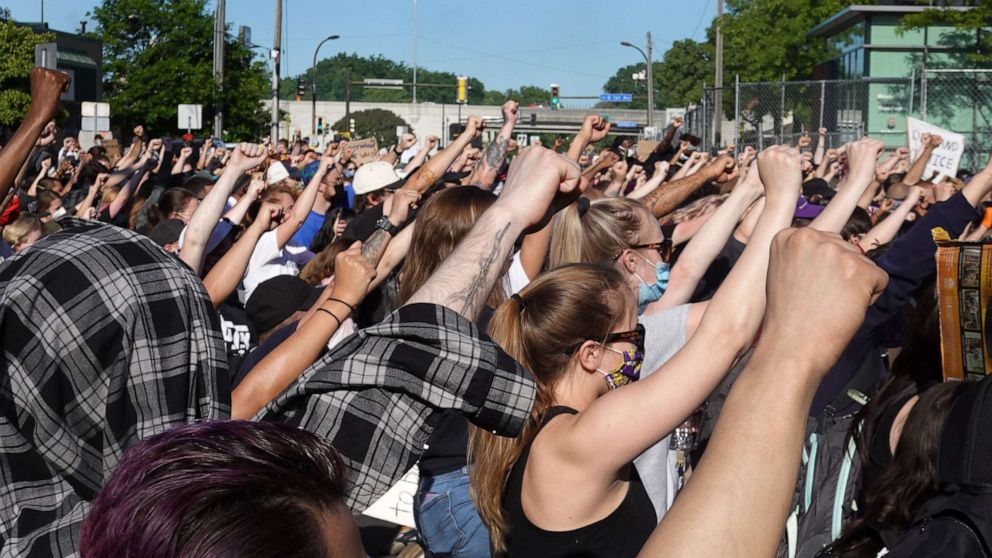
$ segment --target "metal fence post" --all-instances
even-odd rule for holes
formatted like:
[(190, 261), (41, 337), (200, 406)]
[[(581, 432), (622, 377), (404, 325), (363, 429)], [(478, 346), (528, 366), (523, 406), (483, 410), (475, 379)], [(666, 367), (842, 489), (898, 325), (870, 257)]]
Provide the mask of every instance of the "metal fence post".
[(915, 85), (915, 68), (912, 69), (910, 78), (909, 89), (909, 98), (908, 115), (912, 117), (914, 105)]
[(820, 107), (819, 114), (818, 131), (824, 127), (825, 96), (826, 91), (825, 90), (826, 82), (821, 80), (820, 85)]
[(785, 107), (785, 75), (783, 74), (781, 78), (780, 95), (779, 136), (776, 143), (781, 144), (784, 142), (784, 135), (785, 137), (784, 129)]
[(741, 127), (740, 112), (740, 79), (739, 74), (735, 74), (735, 93), (734, 124), (734, 139), (735, 151), (740, 152), (740, 131)]
[(928, 79), (927, 72), (924, 70), (921, 77), (921, 119), (927, 122), (928, 89)]

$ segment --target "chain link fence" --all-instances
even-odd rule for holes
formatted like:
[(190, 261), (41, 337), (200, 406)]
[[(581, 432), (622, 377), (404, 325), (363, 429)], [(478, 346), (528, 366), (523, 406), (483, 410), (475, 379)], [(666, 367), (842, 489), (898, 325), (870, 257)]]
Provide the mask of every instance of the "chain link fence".
[[(815, 139), (819, 129), (827, 129), (827, 147), (834, 147), (867, 135), (881, 139), (891, 148), (907, 145), (906, 119), (913, 116), (966, 137), (966, 147), (961, 166), (974, 171), (984, 165), (992, 148), (992, 70), (929, 70), (916, 73), (907, 78), (867, 78), (852, 80), (791, 81), (740, 83), (725, 89), (705, 88), (699, 104), (686, 107), (686, 132), (703, 138), (703, 148), (709, 150), (726, 145), (749, 146), (759, 149), (778, 143), (796, 144), (801, 135), (808, 134)], [(719, 116), (720, 126), (713, 125)]]

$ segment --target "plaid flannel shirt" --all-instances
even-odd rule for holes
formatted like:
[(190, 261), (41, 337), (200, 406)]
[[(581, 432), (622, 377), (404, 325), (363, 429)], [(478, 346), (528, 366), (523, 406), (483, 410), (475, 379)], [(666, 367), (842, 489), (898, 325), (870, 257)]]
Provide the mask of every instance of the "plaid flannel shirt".
[(258, 414), (259, 419), (291, 423), (326, 438), (339, 451), (350, 470), (348, 505), (356, 514), (363, 511), (394, 484), (416, 463), (443, 410), (456, 409), (478, 426), (505, 436), (518, 436), (529, 417), (537, 390), (529, 373), (470, 321), (443, 306), (416, 304), (400, 308), (382, 322), (356, 333), (310, 367), (301, 378)]
[(0, 449), (0, 556), (73, 556), (76, 552), (80, 527), (89, 505), (125, 450), (139, 440), (164, 431), (173, 425), (230, 416), (230, 395), (223, 340), (219, 332), (219, 322), (200, 280), (183, 264), (143, 236), (116, 227), (68, 218), (59, 221), (65, 229), (43, 240), (0, 266)]

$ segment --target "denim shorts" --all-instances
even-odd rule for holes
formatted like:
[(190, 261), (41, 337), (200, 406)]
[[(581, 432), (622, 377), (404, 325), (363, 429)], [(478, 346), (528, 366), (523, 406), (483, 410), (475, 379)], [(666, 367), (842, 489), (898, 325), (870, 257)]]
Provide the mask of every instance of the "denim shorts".
[(417, 498), (414, 502), (414, 513), (419, 533), (427, 548), (427, 556), (461, 558), (490, 558), (489, 534), (480, 517), (469, 492), (469, 466), (457, 470), (435, 476), (421, 476)]

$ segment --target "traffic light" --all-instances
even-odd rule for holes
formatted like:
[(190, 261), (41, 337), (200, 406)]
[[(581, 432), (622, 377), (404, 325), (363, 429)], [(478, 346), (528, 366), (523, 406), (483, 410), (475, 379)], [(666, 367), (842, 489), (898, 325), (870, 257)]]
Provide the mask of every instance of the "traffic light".
[(560, 107), (559, 88), (559, 84), (550, 84), (551, 92), (551, 100), (550, 102), (552, 110), (558, 110)]
[(316, 130), (318, 135), (323, 135), (323, 118), (318, 116)]
[(467, 77), (465, 76), (457, 76), (457, 98), (456, 100), (458, 104), (467, 104), (467, 88), (468, 90)]
[(298, 101), (302, 100), (303, 96), (305, 95), (306, 89), (302, 78), (298, 78), (297, 83), (297, 87), (296, 100)]

